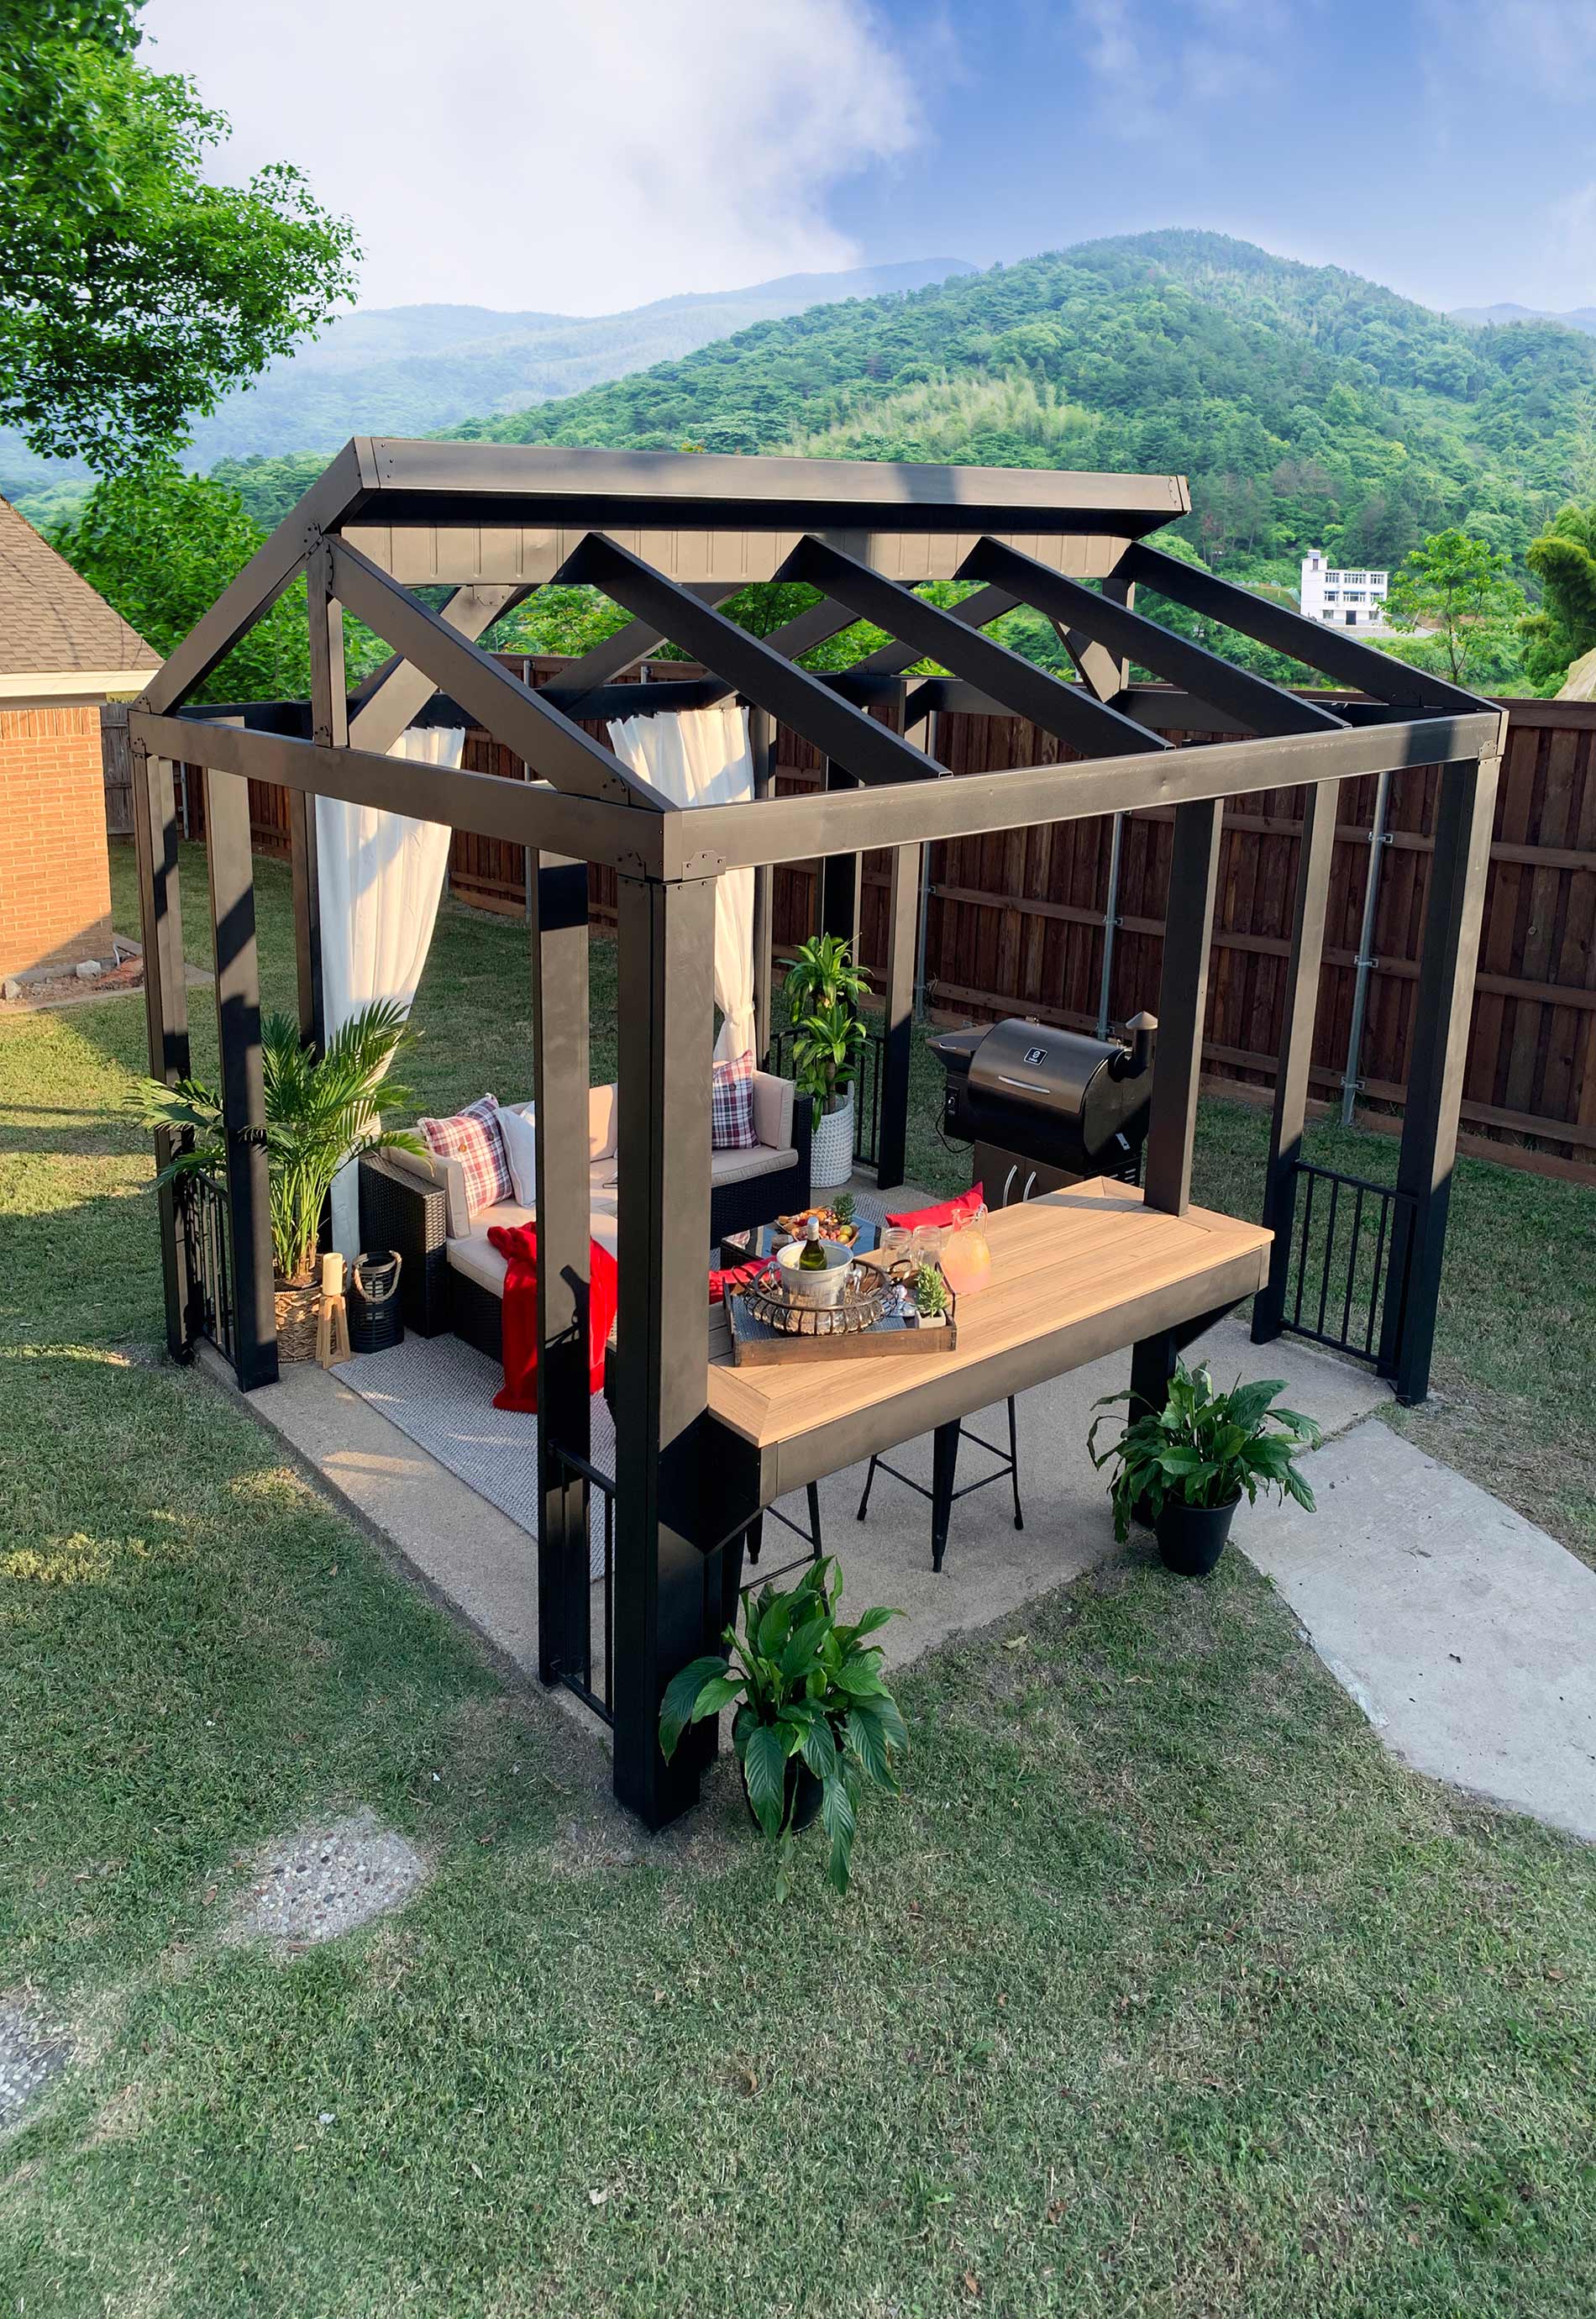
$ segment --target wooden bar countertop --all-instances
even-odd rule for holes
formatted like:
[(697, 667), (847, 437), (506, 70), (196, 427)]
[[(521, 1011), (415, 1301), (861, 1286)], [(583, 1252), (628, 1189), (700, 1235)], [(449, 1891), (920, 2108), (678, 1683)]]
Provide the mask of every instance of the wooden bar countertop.
[[(1190, 1317), (1228, 1299), (1204, 1288), (1206, 1276), (1225, 1274), (1231, 1295), (1258, 1289), (1267, 1272), (1269, 1231), (1195, 1206), (1179, 1217), (1147, 1207), (1139, 1188), (1099, 1178), (994, 1213), (983, 1225), (994, 1259), (988, 1286), (959, 1300), (957, 1349), (912, 1363), (891, 1358), (734, 1367), (724, 1316), (712, 1315), (708, 1409), (730, 1430), (761, 1449), (832, 1425), (937, 1377), (949, 1382), (1023, 1346), (1058, 1339), (1058, 1372), (1070, 1367), (1069, 1334), (1101, 1335), (1085, 1327), (1119, 1307), (1187, 1282)], [(992, 1398), (971, 1376), (972, 1411)]]

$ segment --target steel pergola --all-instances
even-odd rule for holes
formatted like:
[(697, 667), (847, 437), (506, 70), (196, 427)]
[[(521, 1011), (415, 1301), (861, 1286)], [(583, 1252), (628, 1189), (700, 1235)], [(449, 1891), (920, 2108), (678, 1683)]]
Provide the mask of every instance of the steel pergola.
[[(881, 1144), (883, 1182), (902, 1178), (922, 848), (935, 840), (1168, 804), (1176, 813), (1145, 1201), (1177, 1216), (1187, 1209), (1222, 800), (1275, 788), (1307, 788), (1264, 1220), (1276, 1233), (1254, 1334), (1280, 1326), (1339, 781), (1412, 765), (1443, 767), (1397, 1187), (1404, 1196), (1400, 1394), (1426, 1392), (1504, 714), (1470, 693), (1161, 553), (1149, 537), (1188, 510), (1183, 478), (357, 439), (347, 446), (127, 711), (107, 711), (106, 748), (131, 753), (152, 1070), (173, 1081), (188, 1069), (173, 765), (203, 767), (225, 1119), (236, 1368), (246, 1389), (275, 1377), (248, 779), (290, 790), (300, 1017), (308, 1037), (322, 1035), (314, 796), (374, 805), (529, 848), (543, 1435), (540, 1647), (552, 1681), (561, 1589), (586, 1562), (588, 1171), (587, 865), (616, 871), (621, 997), (614, 1693), (616, 1791), (656, 1827), (693, 1800), (700, 1766), (685, 1746), (667, 1767), (654, 1741), (659, 1692), (718, 1624), (720, 1554), (703, 1502), (714, 879), (752, 865), (768, 1010), (771, 865), (820, 857), (827, 924), (857, 925), (859, 855), (886, 847), (890, 864)], [(680, 809), (647, 788), (578, 722), (733, 698), (749, 707), (758, 792), (752, 802)], [(631, 616), (621, 631), (535, 692), (475, 642), (527, 592), (554, 581), (596, 585)], [(207, 711), (191, 696), (250, 626), (302, 575), (308, 582), (312, 698)], [(1366, 699), (1332, 709), (1250, 675), (1135, 609), (1139, 585), (1294, 657)], [(950, 778), (930, 751), (930, 718), (951, 708), (1023, 717), (1078, 754), (1072, 761)], [(527, 763), (526, 783), (434, 767), (384, 753), (441, 695)], [(822, 601), (762, 641), (717, 609), (733, 590), (771, 578), (810, 582)], [(1078, 675), (1068, 683), (1012, 654), (984, 631), (1020, 603), (1054, 626)], [(807, 672), (796, 656), (862, 617), (894, 640), (839, 674)], [(827, 768), (818, 794), (772, 796), (775, 724), (812, 743)], [(184, 1241), (171, 1196), (160, 1212), (169, 1343), (188, 1349)], [(344, 680), (345, 609), (386, 641), (393, 656), (356, 691)], [(617, 683), (667, 639), (702, 664), (701, 678)], [(1248, 738), (1177, 749), (1153, 729), (1159, 721)], [(951, 610), (913, 592), (937, 578), (979, 583)], [(442, 584), (453, 592), (437, 612), (412, 591)], [(1141, 1377), (1168, 1349), (1148, 1340), (1137, 1355)], [(1137, 686), (1135, 666), (1177, 688)]]

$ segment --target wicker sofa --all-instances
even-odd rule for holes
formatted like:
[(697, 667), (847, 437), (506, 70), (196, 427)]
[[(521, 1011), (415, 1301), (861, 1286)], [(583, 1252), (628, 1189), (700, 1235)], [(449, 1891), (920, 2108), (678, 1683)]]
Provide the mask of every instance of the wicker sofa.
[[(360, 1232), (363, 1248), (394, 1250), (401, 1255), (401, 1297), (405, 1326), (426, 1337), (452, 1331), (495, 1360), (501, 1357), (501, 1305), (506, 1264), (486, 1237), (491, 1227), (532, 1222), (537, 1209), (510, 1202), (471, 1212), (460, 1163), (390, 1150), (359, 1162)], [(792, 1083), (762, 1071), (754, 1076), (753, 1094), (756, 1145), (751, 1150), (713, 1150), (711, 1154), (711, 1241), (804, 1206), (809, 1199), (809, 1105), (796, 1100)], [(589, 1132), (592, 1238), (616, 1250), (618, 1217), (617, 1090), (613, 1085), (590, 1089)]]

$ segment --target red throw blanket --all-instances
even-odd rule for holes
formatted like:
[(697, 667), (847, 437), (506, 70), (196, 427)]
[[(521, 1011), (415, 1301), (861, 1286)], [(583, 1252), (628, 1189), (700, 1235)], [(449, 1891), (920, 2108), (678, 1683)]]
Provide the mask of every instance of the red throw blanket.
[[(502, 1316), (504, 1385), (492, 1404), (502, 1411), (537, 1412), (537, 1236), (535, 1225), (489, 1228), (489, 1243), (508, 1259)], [(617, 1312), (618, 1277), (615, 1259), (602, 1245), (590, 1241), (591, 1277), (588, 1343), (591, 1394), (602, 1390), (606, 1342)]]

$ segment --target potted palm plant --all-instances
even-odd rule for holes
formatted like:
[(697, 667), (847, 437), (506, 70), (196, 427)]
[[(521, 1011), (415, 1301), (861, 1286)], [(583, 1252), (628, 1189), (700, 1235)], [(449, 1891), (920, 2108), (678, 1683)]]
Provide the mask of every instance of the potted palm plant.
[[(389, 1068), (412, 1039), (401, 1006), (379, 1000), (361, 1009), (329, 1037), (321, 1054), (305, 1042), (289, 1016), (272, 1013), (262, 1021), (261, 1040), (271, 1234), (279, 1352), (283, 1359), (311, 1358), (315, 1342), (318, 1254), (323, 1210), (334, 1178), (347, 1161), (386, 1147), (419, 1152), (424, 1148), (410, 1131), (383, 1128), (376, 1110), (379, 1091), (394, 1108), (408, 1108), (411, 1091), (388, 1078)], [(226, 1148), (220, 1092), (192, 1078), (170, 1087), (152, 1078), (140, 1082), (131, 1102), (145, 1123), (182, 1135), (183, 1143), (157, 1181), (225, 1173)]]
[(793, 1058), (797, 1091), (814, 1101), (810, 1172), (812, 1188), (827, 1189), (845, 1183), (851, 1175), (855, 1136), (854, 1083), (866, 1035), (858, 1004), (870, 988), (867, 978), (852, 961), (848, 943), (840, 936), (822, 934), (800, 944), (790, 965), (784, 988), (794, 1035)]
[[(1242, 1494), (1254, 1503), (1260, 1491), (1290, 1497), (1310, 1512), (1314, 1510), (1313, 1493), (1294, 1462), (1304, 1449), (1317, 1447), (1322, 1436), (1315, 1421), (1276, 1405), (1283, 1380), (1258, 1381), (1216, 1394), (1207, 1365), (1190, 1370), (1178, 1360), (1164, 1408), (1133, 1420), (1100, 1452), (1096, 1434), (1110, 1420), (1106, 1413), (1093, 1421), (1087, 1448), (1096, 1467), (1114, 1466), (1111, 1487), (1116, 1539), (1125, 1541), (1132, 1516), (1152, 1524), (1165, 1566), (1182, 1575), (1204, 1576), (1217, 1565)], [(1103, 1412), (1132, 1397), (1126, 1392), (1104, 1397), (1096, 1405)]]
[(896, 1793), (895, 1759), (906, 1746), (906, 1727), (881, 1675), (883, 1653), (866, 1640), (896, 1613), (874, 1607), (851, 1625), (836, 1618), (843, 1581), (834, 1557), (812, 1563), (794, 1589), (778, 1592), (771, 1585), (742, 1593), (743, 1635), (726, 1628), (723, 1653), (695, 1659), (672, 1680), (661, 1704), (660, 1744), (668, 1762), (686, 1728), (736, 1703), (732, 1737), (750, 1812), (764, 1835), (778, 1843), (778, 1898), (789, 1890), (795, 1834), (819, 1817), (829, 1842), (828, 1877), (838, 1892), (846, 1891), (859, 1804), (868, 1785)]

